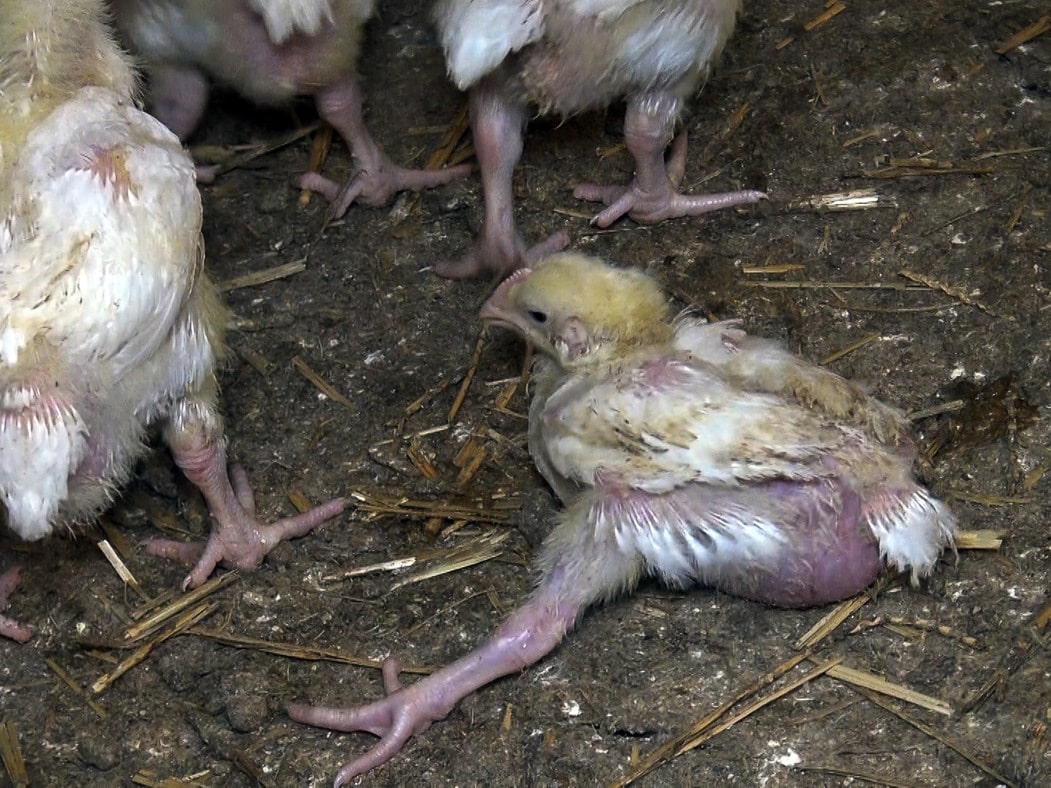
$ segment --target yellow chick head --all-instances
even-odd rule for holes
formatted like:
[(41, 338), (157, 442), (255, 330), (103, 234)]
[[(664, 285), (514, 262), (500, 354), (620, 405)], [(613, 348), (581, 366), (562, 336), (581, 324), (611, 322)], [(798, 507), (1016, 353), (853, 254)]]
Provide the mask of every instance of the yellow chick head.
[(532, 269), (520, 269), (505, 280), (482, 307), (480, 318), (512, 329), (534, 344), (538, 349), (552, 356), (566, 369), (610, 361), (640, 348), (670, 341), (672, 332), (668, 303), (655, 280), (640, 270), (616, 268), (597, 258), (571, 253), (560, 253), (543, 259)]

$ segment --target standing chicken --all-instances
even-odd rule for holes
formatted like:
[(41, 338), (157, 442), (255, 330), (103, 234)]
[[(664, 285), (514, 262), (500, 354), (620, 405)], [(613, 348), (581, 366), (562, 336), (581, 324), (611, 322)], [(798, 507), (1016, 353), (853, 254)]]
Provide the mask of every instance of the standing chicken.
[[(38, 540), (91, 518), (107, 505), (145, 449), (147, 427), (160, 423), (178, 466), (203, 493), (215, 522), (207, 547), (154, 545), (155, 552), (198, 561), (186, 582), (200, 585), (220, 561), (239, 567), (257, 566), (277, 541), (305, 533), (344, 508), (340, 499), (264, 528), (255, 519), (251, 490), (239, 468), (228, 477), (221, 417), (217, 413), (215, 367), (222, 348), (226, 314), (203, 268), (200, 201), (192, 164), (175, 135), (134, 105), (135, 76), (104, 25), (101, 0), (0, 1), (0, 497), (9, 527), (24, 540)], [(0, 607), (18, 578), (9, 571), (0, 581)], [(4, 635), (25, 635), (2, 623)]]
[(341, 217), (355, 200), (374, 207), (386, 204), (399, 191), (424, 189), (444, 184), (469, 172), (468, 164), (434, 171), (407, 169), (394, 165), (368, 132), (363, 119), (361, 90), (356, 72), (363, 26), (374, 12), (375, 0), (112, 0), (118, 27), (145, 61), (150, 75), (154, 114), (184, 140), (197, 126), (206, 108), (210, 75), (261, 105), (283, 104), (299, 94), (313, 94), (319, 114), (345, 139), (359, 170), (344, 186), (313, 172), (300, 178), (300, 186), (322, 193), (333, 205), (334, 216)]
[(473, 137), (481, 172), (486, 211), (481, 234), (465, 260), (439, 266), (438, 273), (452, 277), (475, 276), (487, 271), (503, 275), (566, 242), (558, 235), (528, 251), (514, 226), (512, 190), (513, 169), (522, 152), (522, 132), (529, 104), (536, 105), (541, 113), (567, 116), (627, 98), (624, 133), (626, 146), (636, 161), (635, 179), (629, 187), (580, 184), (574, 192), (577, 198), (602, 202), (608, 206), (592, 222), (605, 228), (624, 215), (647, 224), (674, 217), (691, 216), (760, 200), (764, 195), (756, 190), (689, 197), (678, 192), (685, 171), (687, 139), (685, 129), (671, 142), (685, 101), (694, 94), (732, 32), (741, 0), (440, 0), (436, 16), (451, 78), (463, 90), (469, 89)]
[(522, 670), (551, 651), (590, 605), (632, 589), (643, 575), (655, 575), (676, 588), (698, 583), (771, 605), (799, 607), (827, 604), (861, 591), (875, 579), (885, 563), (918, 579), (929, 574), (956, 529), (952, 513), (912, 479), (903, 416), (834, 374), (793, 357), (771, 343), (751, 339), (731, 324), (669, 319), (669, 305), (653, 280), (639, 271), (618, 270), (592, 258), (561, 253), (510, 276), (482, 308), (482, 318), (514, 329), (546, 355), (537, 360), (529, 419), (529, 451), (566, 508), (538, 557), (539, 583), (528, 602), (516, 610), (487, 642), (464, 658), (407, 687), (399, 686), (396, 661), (384, 663), (385, 699), (352, 710), (293, 706), (293, 719), (341, 731), (365, 730), (383, 738), (370, 752), (342, 768), (337, 785), (388, 760), (412, 736), (448, 714), (464, 696), (499, 677)]

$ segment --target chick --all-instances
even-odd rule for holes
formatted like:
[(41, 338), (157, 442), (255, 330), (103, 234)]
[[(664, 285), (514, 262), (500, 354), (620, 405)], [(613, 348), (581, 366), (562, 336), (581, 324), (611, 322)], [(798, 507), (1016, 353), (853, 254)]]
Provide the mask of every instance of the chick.
[[(226, 314), (203, 268), (202, 211), (192, 163), (176, 137), (157, 120), (135, 107), (135, 76), (104, 23), (102, 0), (42, 0), (32, 3), (1, 0), (0, 22), (0, 497), (9, 527), (24, 540), (38, 540), (91, 519), (109, 503), (145, 449), (147, 428), (159, 424), (178, 465), (204, 495), (215, 522), (207, 547), (174, 551), (162, 543), (158, 550), (200, 560), (186, 581), (192, 586), (203, 582), (219, 561), (242, 567), (256, 566), (277, 541), (304, 533), (343, 509), (341, 499), (264, 528), (255, 519), (252, 495), (242, 471), (228, 477), (222, 423), (217, 410), (216, 364), (223, 348)], [(3, 597), (18, 579), (8, 572)]]
[(399, 190), (419, 190), (444, 184), (470, 172), (468, 164), (439, 170), (413, 170), (394, 165), (369, 133), (363, 119), (361, 87), (356, 73), (363, 27), (375, 11), (375, 0), (112, 0), (118, 28), (145, 61), (150, 75), (154, 114), (182, 139), (186, 139), (198, 125), (207, 105), (210, 75), (260, 105), (283, 105), (299, 94), (313, 94), (319, 115), (334, 127), (349, 146), (359, 171), (343, 186), (315, 172), (300, 177), (300, 186), (320, 193), (331, 202), (334, 216), (341, 217), (355, 200), (371, 206), (386, 205)]
[(295, 720), (340, 731), (366, 730), (382, 738), (378, 746), (341, 769), (337, 785), (386, 761), (412, 736), (448, 714), (463, 696), (497, 678), (521, 670), (551, 652), (588, 607), (632, 589), (643, 575), (655, 575), (672, 586), (705, 585), (771, 605), (797, 607), (826, 604), (862, 591), (886, 565), (910, 572), (914, 581), (929, 574), (956, 530), (953, 514), (911, 478), (903, 416), (834, 374), (792, 357), (771, 343), (751, 339), (734, 326), (671, 318), (670, 306), (653, 279), (640, 271), (616, 269), (597, 259), (562, 253), (515, 273), (500, 286), (482, 308), (483, 319), (515, 330), (542, 351), (535, 368), (528, 437), (531, 456), (566, 507), (539, 554), (537, 589), (482, 646), (451, 665), (407, 687), (400, 687), (396, 661), (384, 663), (385, 699), (352, 710), (294, 705), (289, 711)]
[(672, 141), (683, 103), (696, 92), (733, 30), (741, 0), (441, 0), (435, 13), (450, 75), (460, 89), (469, 90), (473, 138), (481, 172), (485, 209), (482, 233), (465, 259), (436, 268), (442, 276), (465, 277), (491, 272), (502, 275), (566, 244), (565, 235), (557, 235), (528, 251), (514, 224), (511, 176), (522, 151), (522, 133), (529, 105), (535, 105), (541, 113), (566, 116), (627, 99), (624, 140), (636, 163), (635, 177), (630, 187), (581, 184), (573, 192), (577, 198), (605, 203), (608, 207), (593, 218), (593, 224), (605, 228), (624, 215), (647, 224), (759, 201), (765, 195), (757, 190), (695, 196), (678, 193), (685, 172), (687, 140), (685, 129)]

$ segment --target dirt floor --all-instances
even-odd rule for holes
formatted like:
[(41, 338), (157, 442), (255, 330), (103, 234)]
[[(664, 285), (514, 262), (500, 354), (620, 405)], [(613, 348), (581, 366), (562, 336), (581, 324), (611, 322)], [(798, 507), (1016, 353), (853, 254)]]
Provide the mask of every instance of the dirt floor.
[[(619, 146), (622, 112), (531, 122), (516, 182), (517, 215), (528, 240), (566, 228), (574, 248), (649, 269), (680, 301), (782, 340), (912, 412), (962, 401), (964, 409), (916, 419), (928, 483), (954, 507), (965, 530), (992, 529), (1005, 537), (1000, 551), (961, 549), (919, 590), (895, 582), (822, 641), (815, 654), (943, 701), (951, 715), (879, 696), (890, 712), (836, 677), (819, 677), (640, 779), (640, 785), (1051, 785), (1051, 655), (1043, 646), (1050, 571), (1051, 321), (1051, 33), (999, 56), (996, 49), (1048, 11), (1038, 0), (852, 3), (824, 24), (808, 29), (824, 2), (750, 1), (720, 68), (691, 107), (688, 189), (763, 188), (771, 200), (755, 208), (645, 228), (627, 220), (597, 232), (569, 190), (578, 180), (629, 180), (632, 161)], [(290, 513), (293, 489), (316, 502), (341, 494), (360, 502), (482, 506), (485, 517), (376, 516), (357, 506), (313, 535), (276, 549), (261, 569), (235, 577), (207, 598), (216, 608), (197, 628), (156, 643), (145, 659), (95, 695), (89, 687), (133, 652), (116, 646), (143, 602), (114, 572), (96, 545), (100, 534), (30, 546), (2, 537), (3, 567), (20, 562), (25, 576), (8, 613), (37, 627), (28, 645), (0, 642), (0, 716), (14, 727), (33, 785), (198, 784), (326, 785), (341, 764), (376, 743), (370, 734), (331, 734), (290, 722), (283, 707), (294, 700), (351, 705), (382, 695), (379, 670), (300, 652), (272, 653), (252, 639), (376, 660), (395, 652), (412, 666), (439, 667), (479, 643), (530, 589), (530, 556), (557, 509), (524, 448), (526, 393), (520, 386), (505, 409), (497, 400), (522, 369), (523, 345), (505, 332), (484, 339), (476, 365), (477, 310), (491, 283), (441, 281), (427, 267), (464, 252), (481, 221), (481, 195), (477, 177), (376, 210), (358, 207), (326, 228), (322, 200), (303, 205), (291, 182), (310, 157), (305, 138), (226, 174), (203, 190), (209, 265), (221, 282), (298, 261), (303, 271), (227, 293), (236, 319), (222, 393), (232, 455), (247, 467), (266, 518)], [(609, 782), (796, 653), (795, 642), (829, 610), (779, 611), (705, 590), (672, 592), (648, 583), (638, 593), (590, 613), (561, 647), (541, 664), (483, 689), (363, 781), (372, 785), (589, 785)], [(363, 64), (369, 126), (396, 160), (423, 162), (464, 102), (447, 82), (422, 1), (390, 0), (369, 29)], [(146, 556), (140, 544), (160, 530), (204, 534), (208, 517), (201, 500), (158, 450), (107, 518), (131, 546), (127, 561), (148, 597), (177, 591), (185, 569)], [(309, 101), (288, 111), (260, 111), (222, 93), (193, 144), (224, 147), (277, 139), (313, 118)], [(402, 557), (444, 557), (492, 530), (506, 535), (497, 558), (429, 579), (406, 583), (423, 566), (344, 577), (347, 571)], [(879, 196), (877, 209), (822, 213), (807, 206), (812, 197), (864, 188)], [(476, 473), (453, 462), (471, 437), (486, 453)], [(326, 169), (342, 178), (350, 169), (347, 151), (336, 142)], [(451, 424), (448, 415), (463, 381), (477, 367), (465, 401)], [(339, 394), (321, 394), (310, 370)]]

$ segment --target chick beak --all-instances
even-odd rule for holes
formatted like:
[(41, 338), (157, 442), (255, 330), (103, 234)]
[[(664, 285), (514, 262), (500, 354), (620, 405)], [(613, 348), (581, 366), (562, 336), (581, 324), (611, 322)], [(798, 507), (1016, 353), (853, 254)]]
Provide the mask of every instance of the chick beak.
[(514, 288), (528, 278), (533, 273), (531, 268), (521, 268), (514, 272), (501, 282), (480, 309), (480, 318), (486, 322), (491, 322), (522, 333), (527, 327), (522, 324), (518, 311), (514, 307), (511, 300), (511, 293)]

